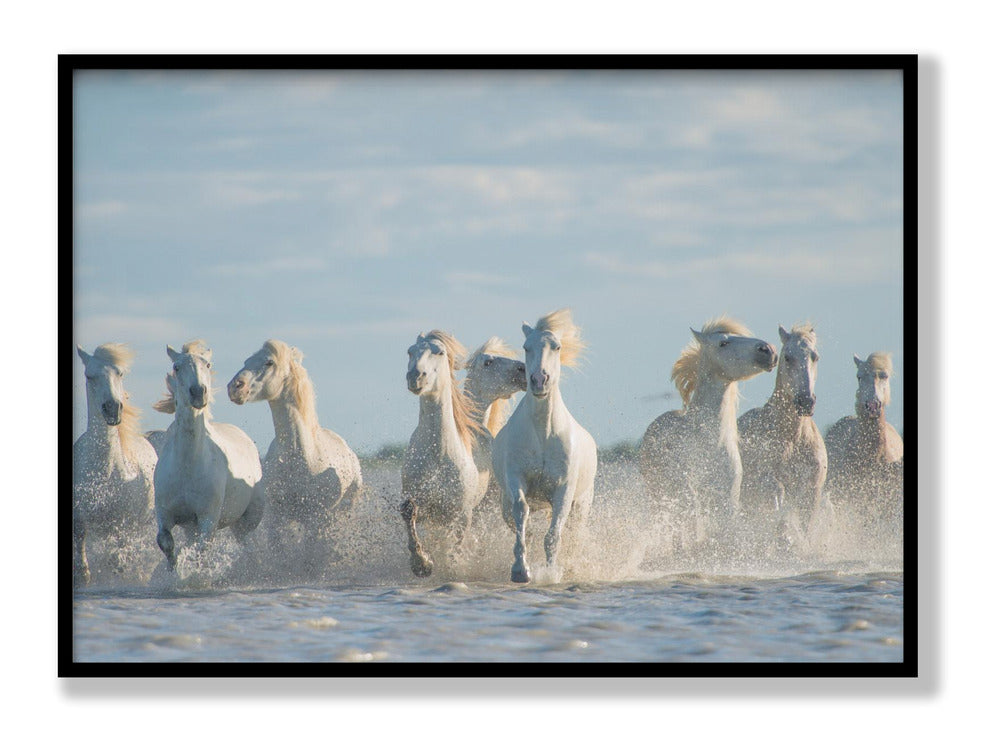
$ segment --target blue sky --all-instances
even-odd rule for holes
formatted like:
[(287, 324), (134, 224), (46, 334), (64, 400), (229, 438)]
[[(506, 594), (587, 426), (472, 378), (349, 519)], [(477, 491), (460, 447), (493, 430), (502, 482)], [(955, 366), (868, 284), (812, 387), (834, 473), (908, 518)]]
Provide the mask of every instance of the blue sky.
[[(75, 85), (74, 333), (88, 351), (103, 341), (127, 341), (139, 354), (127, 384), (148, 428), (165, 427), (170, 419), (151, 410), (170, 364), (164, 347), (203, 337), (213, 349), (219, 386), (269, 337), (299, 345), (317, 389), (320, 420), (361, 452), (406, 439), (417, 421), (417, 401), (405, 387), (406, 349), (420, 330), (448, 329), (471, 349), (495, 333), (520, 348), (520, 325), (558, 307), (571, 307), (591, 347), (580, 370), (563, 375), (563, 393), (571, 410), (601, 444), (638, 439), (651, 420), (680, 401), (655, 397), (670, 390), (669, 369), (695, 327), (723, 311), (740, 319), (760, 337), (777, 343), (777, 325), (812, 319), (821, 339), (816, 420), (822, 428), (853, 411), (854, 353), (893, 351), (896, 369), (889, 419), (899, 427), (903, 419), (902, 272), (902, 84), (894, 73), (493, 72), (489, 73), (158, 73), (78, 72)], [(267, 405), (235, 407), (220, 393), (213, 408), (216, 419), (237, 423), (265, 450), (273, 434)], [(742, 410), (764, 403), (774, 386), (770, 373), (742, 384)], [(87, 415), (78, 363), (76, 417), (78, 434)]]

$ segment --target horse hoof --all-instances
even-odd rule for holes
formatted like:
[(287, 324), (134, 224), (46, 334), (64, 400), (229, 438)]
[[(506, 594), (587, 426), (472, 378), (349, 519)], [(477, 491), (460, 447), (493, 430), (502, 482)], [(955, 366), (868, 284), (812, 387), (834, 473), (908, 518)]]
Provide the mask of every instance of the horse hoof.
[(416, 576), (421, 577), (428, 577), (432, 572), (432, 563), (430, 559), (414, 557), (411, 561), (411, 569)]
[(526, 583), (530, 582), (530, 572), (526, 569), (520, 569), (512, 566), (511, 575), (511, 581), (515, 583)]

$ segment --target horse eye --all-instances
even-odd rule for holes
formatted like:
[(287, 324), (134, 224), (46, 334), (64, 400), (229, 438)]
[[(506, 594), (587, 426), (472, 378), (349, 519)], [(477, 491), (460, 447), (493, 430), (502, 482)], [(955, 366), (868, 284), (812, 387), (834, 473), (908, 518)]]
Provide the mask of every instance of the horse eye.
[(179, 371), (180, 366), (179, 363), (175, 363), (173, 366), (173, 371), (175, 372)]
[(493, 361), (492, 359), (485, 359), (483, 363), (484, 367), (488, 367), (492, 365)]
[(724, 340), (720, 341), (719, 346), (721, 348), (727, 346), (730, 342), (727, 340)]
[(269, 359), (270, 360), (266, 360), (264, 365), (267, 367), (271, 367), (274, 366), (274, 361)]

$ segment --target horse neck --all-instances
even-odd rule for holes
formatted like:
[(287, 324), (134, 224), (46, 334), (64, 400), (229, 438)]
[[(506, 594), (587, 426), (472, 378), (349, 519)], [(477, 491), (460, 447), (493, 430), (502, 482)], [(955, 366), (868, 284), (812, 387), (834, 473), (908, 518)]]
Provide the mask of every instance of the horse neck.
[(738, 387), (736, 381), (726, 381), (703, 376), (696, 385), (685, 414), (695, 418), (704, 430), (709, 431), (723, 444), (736, 440), (737, 429)]
[(317, 435), (319, 426), (315, 418), (315, 412), (310, 413), (312, 420), (307, 420), (295, 401), (290, 390), (286, 389), (278, 398), (269, 401), (275, 432), (275, 438), (281, 448), (291, 451), (298, 451), (308, 458), (316, 453), (318, 444)]
[(557, 383), (544, 398), (538, 398), (529, 391), (525, 396), (533, 426), (540, 437), (545, 438), (554, 435), (562, 415), (565, 413), (565, 405)]
[(781, 384), (781, 376), (776, 379), (776, 387), (766, 404), (771, 408), (778, 430), (784, 434), (788, 435), (794, 432), (809, 417), (799, 415), (791, 394), (784, 389)]
[(883, 407), (879, 415), (873, 419), (866, 414), (857, 414), (859, 437), (859, 450), (863, 451), (866, 455), (870, 454), (874, 456), (887, 445), (888, 429), (888, 423), (886, 419), (885, 408)]
[(417, 429), (443, 452), (462, 453), (468, 453), (455, 422), (451, 385), (445, 382), (445, 386), (436, 392), (421, 394), (419, 398), (420, 404), (420, 410)]
[(201, 445), (208, 434), (209, 426), (209, 419), (207, 408), (199, 410), (189, 406), (182, 406), (178, 405), (175, 411), (174, 428), (174, 437), (177, 447), (182, 455), (194, 453)]
[(87, 432), (94, 441), (102, 456), (113, 462), (117, 458), (124, 460), (128, 458), (128, 444), (124, 443), (122, 435), (124, 428), (124, 423), (114, 426), (109, 425), (104, 419), (103, 414), (88, 393), (88, 413)]

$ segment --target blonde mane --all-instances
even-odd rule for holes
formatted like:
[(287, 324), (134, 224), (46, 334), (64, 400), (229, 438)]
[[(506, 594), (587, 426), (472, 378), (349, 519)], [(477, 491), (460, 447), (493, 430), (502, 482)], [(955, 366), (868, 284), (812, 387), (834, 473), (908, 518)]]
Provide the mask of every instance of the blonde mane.
[(893, 374), (893, 366), (891, 354), (887, 352), (875, 352), (870, 354), (865, 362), (872, 370), (885, 370), (891, 377)]
[[(688, 406), (698, 383), (698, 368), (701, 357), (701, 344), (694, 337), (684, 349), (672, 367), (671, 378), (680, 393), (684, 408)], [(751, 333), (747, 327), (738, 321), (724, 315), (704, 323), (700, 332), (704, 334), (723, 333), (747, 337), (752, 337)]]
[[(176, 410), (176, 401), (171, 374), (167, 374), (165, 380), (167, 389), (165, 396), (151, 406), (154, 410), (168, 414), (173, 414)], [(196, 339), (182, 345), (181, 352), (202, 357), (207, 359), (211, 354), (211, 350), (202, 339)], [(208, 401), (210, 405), (214, 398), (214, 393), (220, 389), (213, 386), (212, 390), (209, 394)], [(202, 411), (210, 418), (209, 406)], [(214, 369), (210, 373), (214, 377)]]
[[(485, 426), (491, 436), (496, 436), (500, 429), (505, 423), (509, 414), (513, 399), (514, 398), (498, 398), (485, 410), (484, 415)], [(466, 370), (473, 366), (480, 356), (488, 354), (514, 359), (518, 358), (517, 353), (499, 337), (493, 336), (471, 354), (464, 364)]]
[[(134, 447), (132, 441), (141, 436), (140, 424), (141, 410), (137, 407), (132, 405), (127, 401), (131, 398), (126, 390), (123, 396), (122, 418), (117, 428), (123, 455), (129, 459), (134, 459)], [(92, 356), (101, 361), (115, 366), (124, 373), (130, 369), (134, 361), (135, 354), (130, 347), (122, 343), (105, 343), (95, 349)]]
[(577, 361), (582, 352), (586, 347), (586, 343), (582, 340), (580, 328), (572, 322), (570, 309), (564, 308), (545, 315), (539, 318), (535, 326), (535, 330), (552, 332), (562, 344), (560, 352), (560, 364), (572, 367), (577, 366)]
[(290, 390), (296, 407), (306, 425), (315, 433), (319, 427), (318, 417), (316, 411), (316, 401), (314, 385), (302, 363), (304, 355), (299, 349), (276, 339), (270, 339), (264, 342), (262, 349), (267, 350), (277, 364), (282, 367), (286, 367), (285, 387)]
[(434, 340), (440, 342), (445, 348), (448, 361), (451, 379), (451, 393), (454, 422), (460, 438), (466, 449), (471, 452), (473, 442), (479, 425), (476, 421), (473, 404), (465, 391), (463, 385), (455, 376), (457, 368), (463, 366), (467, 352), (465, 348), (455, 337), (440, 330), (431, 330), (424, 335), (424, 340)]

